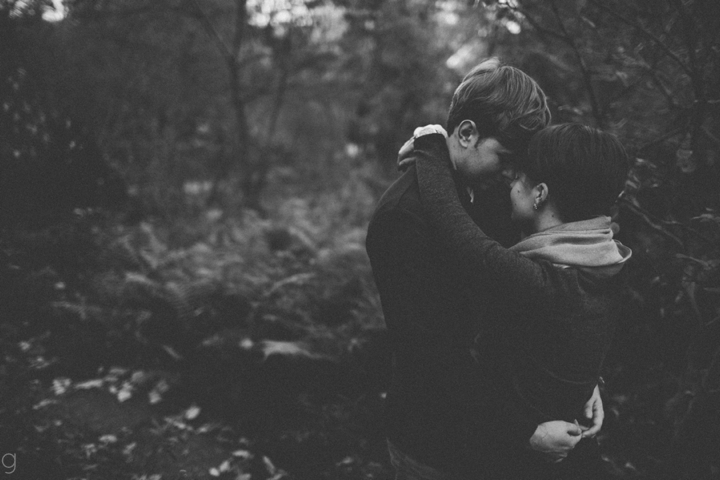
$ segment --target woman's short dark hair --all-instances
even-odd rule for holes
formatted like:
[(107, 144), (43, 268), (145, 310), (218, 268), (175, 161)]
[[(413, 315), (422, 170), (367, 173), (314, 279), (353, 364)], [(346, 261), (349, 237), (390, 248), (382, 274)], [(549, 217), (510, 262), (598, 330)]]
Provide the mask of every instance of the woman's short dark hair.
[(476, 124), (481, 138), (496, 137), (505, 148), (519, 152), (525, 150), (532, 134), (548, 125), (550, 121), (550, 114), (545, 94), (534, 80), (517, 68), (504, 65), (496, 58), (490, 58), (477, 65), (465, 77), (454, 93), (451, 103), (446, 127), (450, 135), (463, 120), (472, 120)]
[(536, 184), (545, 182), (548, 186), (549, 198), (555, 203), (564, 222), (578, 221), (600, 215), (607, 215), (624, 188), (629, 168), (629, 161), (626, 151), (616, 136), (593, 127), (572, 123), (549, 126), (535, 134), (531, 139), (527, 156), (518, 167)]

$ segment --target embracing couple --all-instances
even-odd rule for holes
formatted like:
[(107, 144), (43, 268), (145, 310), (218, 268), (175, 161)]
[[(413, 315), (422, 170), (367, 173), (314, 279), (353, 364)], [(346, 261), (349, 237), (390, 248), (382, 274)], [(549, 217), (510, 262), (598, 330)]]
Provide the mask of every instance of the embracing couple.
[(621, 143), (610, 134), (579, 124), (550, 125), (546, 97), (535, 81), (517, 69), (490, 58), (473, 69), (455, 91), (447, 118), (447, 132), (440, 126), (422, 127), (400, 150), (399, 165), (406, 170), (382, 197), (368, 228), (367, 247), (393, 350), (391, 382), (386, 400), (386, 425), (390, 458), (398, 480), (504, 479), (593, 479), (605, 476), (595, 436), (603, 423), (603, 409), (598, 386), (602, 364), (618, 321), (624, 282), (623, 266), (632, 252), (614, 239), (609, 212), (624, 187), (629, 162)]

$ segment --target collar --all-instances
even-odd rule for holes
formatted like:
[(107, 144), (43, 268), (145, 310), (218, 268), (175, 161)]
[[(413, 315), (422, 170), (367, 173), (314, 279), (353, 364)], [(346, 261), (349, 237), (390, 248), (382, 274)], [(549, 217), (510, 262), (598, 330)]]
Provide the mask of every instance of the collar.
[(534, 234), (524, 239), (510, 249), (530, 258), (547, 260), (557, 265), (571, 266), (591, 269), (612, 267), (609, 272), (616, 273), (631, 256), (631, 250), (613, 238), (613, 233), (610, 217), (601, 216), (595, 218), (577, 222), (566, 223)]

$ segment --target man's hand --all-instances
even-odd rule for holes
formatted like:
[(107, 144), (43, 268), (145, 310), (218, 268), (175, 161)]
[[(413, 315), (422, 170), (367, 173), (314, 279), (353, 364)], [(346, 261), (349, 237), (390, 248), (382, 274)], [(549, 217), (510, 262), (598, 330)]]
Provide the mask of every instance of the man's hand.
[(591, 397), (585, 405), (584, 410), (585, 417), (588, 419), (592, 419), (592, 426), (583, 432), (582, 437), (585, 438), (594, 438), (601, 428), (604, 420), (604, 409), (599, 388), (596, 384), (596, 386)]
[(579, 425), (559, 420), (542, 423), (538, 426), (530, 440), (530, 446), (534, 450), (544, 454), (548, 460), (555, 463), (562, 461), (582, 438), (582, 429)]
[(403, 171), (412, 165), (415, 160), (412, 154), (414, 147), (414, 140), (422, 136), (432, 134), (441, 134), (447, 138), (447, 133), (443, 127), (434, 123), (433, 125), (428, 125), (416, 128), (412, 138), (405, 142), (398, 153), (398, 170)]

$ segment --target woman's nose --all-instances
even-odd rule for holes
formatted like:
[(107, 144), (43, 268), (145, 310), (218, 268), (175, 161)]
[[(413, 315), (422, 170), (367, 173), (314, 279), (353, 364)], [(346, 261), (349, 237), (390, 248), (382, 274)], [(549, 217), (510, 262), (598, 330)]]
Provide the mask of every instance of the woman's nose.
[(509, 166), (503, 168), (501, 174), (505, 182), (508, 186), (514, 181), (516, 177), (516, 173), (515, 169)]

